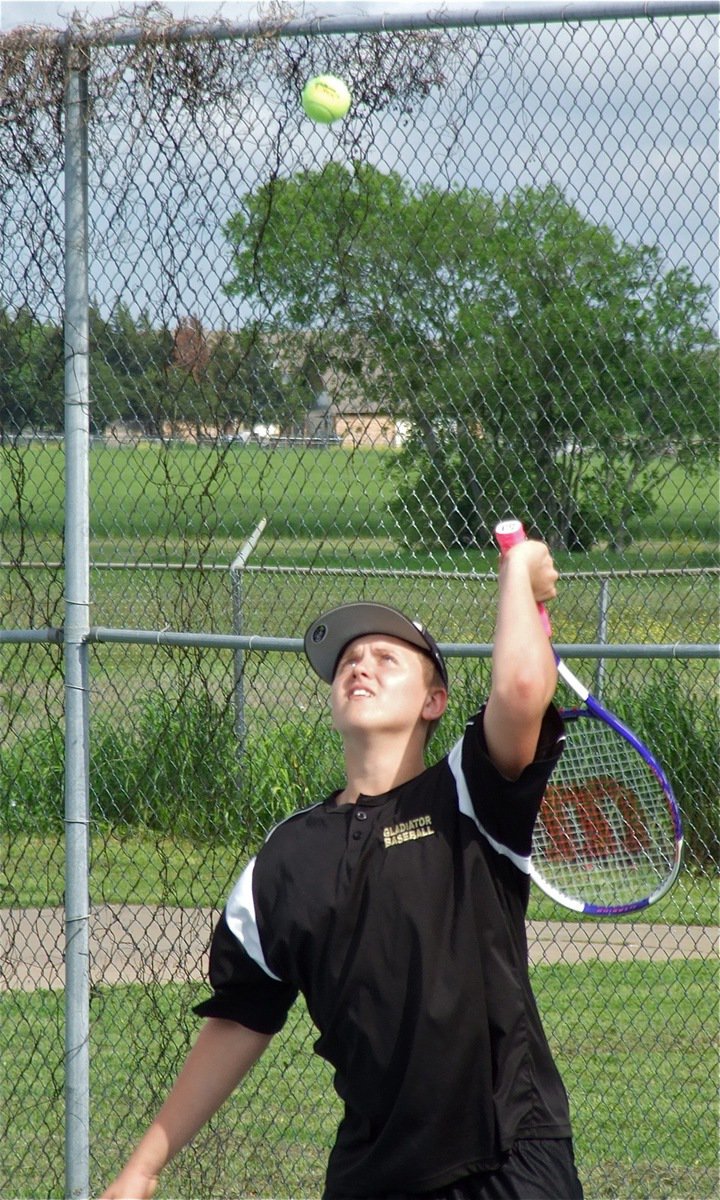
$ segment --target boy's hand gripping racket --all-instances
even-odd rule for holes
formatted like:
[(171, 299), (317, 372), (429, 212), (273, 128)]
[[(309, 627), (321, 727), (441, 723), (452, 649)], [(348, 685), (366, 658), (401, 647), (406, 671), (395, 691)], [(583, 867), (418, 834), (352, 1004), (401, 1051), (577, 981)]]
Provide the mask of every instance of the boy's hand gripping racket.
[[(590, 693), (555, 653), (559, 677), (579, 698), (583, 705), (560, 711), (566, 726), (566, 747), (547, 787), (533, 834), (531, 877), (546, 894), (569, 909), (586, 914), (610, 915), (643, 909), (664, 895), (676, 880), (681, 864), (683, 835), (680, 813), (665, 771), (642, 741)], [(521, 522), (509, 519), (496, 526), (495, 536), (502, 554), (526, 537)], [(537, 604), (547, 633), (551, 634), (550, 620), (543, 604)]]

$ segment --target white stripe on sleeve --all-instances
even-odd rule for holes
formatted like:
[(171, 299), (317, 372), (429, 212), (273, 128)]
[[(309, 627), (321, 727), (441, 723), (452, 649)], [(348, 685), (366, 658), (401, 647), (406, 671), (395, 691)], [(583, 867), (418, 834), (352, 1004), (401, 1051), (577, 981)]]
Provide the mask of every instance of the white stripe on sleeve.
[(252, 859), (241, 875), (229, 896), (225, 909), (226, 920), (229, 928), (251, 959), (271, 978), (279, 981), (280, 977), (271, 971), (265, 959), (261, 944), (257, 922), (252, 885), (254, 869), (256, 860)]
[(512, 863), (524, 874), (530, 875), (530, 856), (520, 855), (490, 836), (479, 820), (474, 808), (464, 774), (462, 770), (462, 754), (463, 738), (454, 745), (448, 756), (448, 764), (455, 780), (458, 799), (458, 805), (461, 812), (472, 820), (481, 834), (497, 853), (509, 858)]

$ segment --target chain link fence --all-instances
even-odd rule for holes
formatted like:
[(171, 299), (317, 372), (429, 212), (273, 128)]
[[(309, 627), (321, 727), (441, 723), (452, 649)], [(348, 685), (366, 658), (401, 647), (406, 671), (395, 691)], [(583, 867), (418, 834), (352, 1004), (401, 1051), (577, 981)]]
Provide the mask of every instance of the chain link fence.
[[(588, 1197), (717, 1197), (716, 1099), (713, 1078), (718, 782), (715, 643), (717, 635), (717, 4), (677, 4), (652, 19), (619, 2), (614, 19), (568, 18), (549, 4), (515, 24), (505, 12), (448, 19), (408, 13), (392, 27), (372, 15), (305, 23), (280, 5), (253, 25), (177, 23), (155, 3), (106, 22), (73, 18), (66, 37), (37, 26), (0, 35), (0, 905), (1, 1196), (79, 1196), (86, 1151), (94, 1193), (113, 1175), (166, 1093), (195, 1031), (212, 922), (240, 868), (276, 820), (341, 784), (339, 750), (322, 695), (299, 653), (299, 636), (325, 606), (375, 597), (421, 617), (450, 651), (452, 705), (431, 750), (444, 753), (487, 686), (496, 560), (490, 533), (496, 520), (514, 513), (551, 543), (563, 577), (552, 615), (558, 642), (584, 648), (576, 669), (660, 751), (683, 808), (689, 850), (680, 883), (641, 923), (574, 921), (534, 894), (529, 925), (534, 988), (572, 1100), (579, 1162)], [(164, 1195), (318, 1196), (338, 1114), (328, 1068), (312, 1054), (313, 1030), (300, 1004), (243, 1089), (169, 1169)], [(79, 784), (68, 768), (68, 703), (84, 689), (89, 713), (89, 1092), (78, 1099), (72, 1072), (84, 1017), (66, 997), (68, 892), (76, 887), (67, 797)], [(87, 613), (78, 686), (67, 683), (79, 653), (67, 630), (83, 515), (67, 505), (71, 482), (85, 469), (68, 453), (77, 414), (87, 421)], [(354, 99), (347, 119), (323, 128), (303, 116), (298, 95), (309, 76), (329, 70), (347, 81)], [(79, 180), (87, 173), (88, 212), (68, 219), (70, 104), (81, 105)], [(82, 398), (82, 295), (69, 291), (71, 255), (87, 251), (88, 406)], [(89, 1147), (66, 1116), (89, 1112)]]

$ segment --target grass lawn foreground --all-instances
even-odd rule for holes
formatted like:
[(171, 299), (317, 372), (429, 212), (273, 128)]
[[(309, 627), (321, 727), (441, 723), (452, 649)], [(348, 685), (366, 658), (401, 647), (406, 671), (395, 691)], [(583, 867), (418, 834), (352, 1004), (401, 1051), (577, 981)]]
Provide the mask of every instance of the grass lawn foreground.
[[(713, 1028), (714, 964), (700, 960), (544, 966), (534, 968), (533, 980), (539, 1004), (571, 1098), (579, 1166), (588, 1199), (703, 1200), (716, 1195), (716, 1148)], [(311, 1196), (320, 1194), (324, 1162), (339, 1111), (327, 1066), (310, 1054), (314, 1032), (300, 1003), (244, 1087), (167, 1171), (159, 1195), (216, 1197)], [(189, 1009), (202, 993), (202, 985), (102, 988), (94, 995), (91, 1009), (93, 1194), (108, 1181), (162, 1099), (198, 1023)], [(24, 1200), (62, 1196), (62, 993), (38, 992), (32, 995), (0, 994), (0, 1019), (6, 1040), (0, 1084), (0, 1111), (14, 1111), (13, 1134), (0, 1142), (0, 1195)]]
[[(389, 452), (231, 450), (219, 465), (215, 448), (145, 446), (114, 450), (95, 445), (91, 453), (92, 561), (114, 564), (92, 572), (93, 623), (125, 627), (230, 630), (228, 573), (188, 573), (189, 583), (168, 571), (151, 573), (147, 563), (228, 564), (262, 515), (270, 519), (252, 562), (257, 565), (447, 571), (439, 588), (384, 580), (390, 601), (402, 606), (416, 585), (433, 601), (428, 621), (442, 640), (486, 640), (490, 630), (472, 621), (488, 597), (453, 589), (453, 571), (493, 572), (495, 553), (411, 549), (402, 545), (389, 514), (395, 489)], [(532, 970), (538, 1000), (571, 1097), (579, 1165), (589, 1200), (708, 1200), (717, 1197), (717, 972), (710, 960), (542, 965)], [(170, 1169), (158, 1195), (215, 1198), (319, 1195), (338, 1110), (327, 1066), (309, 1054), (314, 1034), (300, 1004), (247, 1085)], [(91, 1001), (92, 1194), (110, 1178), (165, 1093), (197, 1025), (189, 1009), (204, 985), (97, 987)], [(63, 1196), (63, 994), (0, 992), (0, 1197), (35, 1200)], [(231, 840), (206, 841), (141, 829), (93, 829), (92, 902), (200, 906), (220, 903), (248, 850)], [(709, 567), (717, 563), (718, 494), (715, 480), (692, 478), (676, 465), (661, 488), (658, 506), (627, 550), (558, 556), (563, 571), (591, 572), (640, 567)], [(716, 581), (710, 575), (613, 581), (610, 641), (712, 641), (717, 621)], [(63, 448), (46, 444), (0, 460), (0, 495), (15, 498), (19, 479), (32, 504), (9, 505), (4, 533), (6, 558), (19, 552), (41, 563), (61, 561)], [(59, 825), (40, 837), (31, 825), (0, 839), (0, 907), (44, 907), (62, 904), (65, 854)], [(54, 649), (1, 648), (2, 701), (15, 718), (13, 737), (36, 728), (38, 717), (60, 729), (60, 675)], [(95, 715), (133, 727), (129, 698), (160, 686), (175, 694), (175, 664), (133, 647), (94, 649)], [(297, 635), (323, 584), (302, 576), (279, 579), (277, 589), (259, 574), (247, 577), (248, 630), (273, 635)], [(12, 629), (62, 621), (62, 571), (56, 567), (27, 568), (0, 567), (4, 627)], [(640, 918), (661, 925), (716, 924), (718, 891), (710, 875), (686, 870), (672, 893)], [(563, 641), (594, 640), (597, 586), (567, 580), (556, 609)], [(265, 719), (282, 676), (274, 662), (247, 660), (257, 670), (255, 726)], [(530, 919), (559, 921), (568, 915), (534, 891)], [(686, 691), (704, 695), (712, 663), (686, 673)], [(209, 684), (226, 687), (228, 664), (209, 662)], [(283, 669), (293, 685), (295, 664), (287, 655)], [(54, 787), (57, 763), (47, 760)]]

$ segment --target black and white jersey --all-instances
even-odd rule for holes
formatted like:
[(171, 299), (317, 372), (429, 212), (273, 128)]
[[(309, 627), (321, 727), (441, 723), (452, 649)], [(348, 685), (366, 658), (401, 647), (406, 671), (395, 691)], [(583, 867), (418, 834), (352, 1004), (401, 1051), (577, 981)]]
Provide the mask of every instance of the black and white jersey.
[(487, 755), (481, 713), (470, 721), (462, 738), (446, 757), (409, 782), (381, 796), (361, 796), (355, 805), (337, 805), (335, 795), (277, 825), (235, 885), (214, 934), (209, 967), (213, 996), (196, 1009), (201, 1015), (228, 1018), (265, 1033), (279, 1031), (298, 992), (302, 992), (319, 1033), (315, 1049), (335, 1067), (335, 1087), (346, 1108), (329, 1162), (327, 1185), (329, 1194), (369, 1197), (395, 1190), (422, 1191), (440, 1187), (472, 1172), (492, 1168), (519, 1137), (570, 1137), (567, 1098), (544, 1034), (529, 983), (525, 924), (532, 830), (546, 782), (561, 750), (562, 722), (553, 707), (546, 714), (536, 759), (515, 782), (498, 774)]

